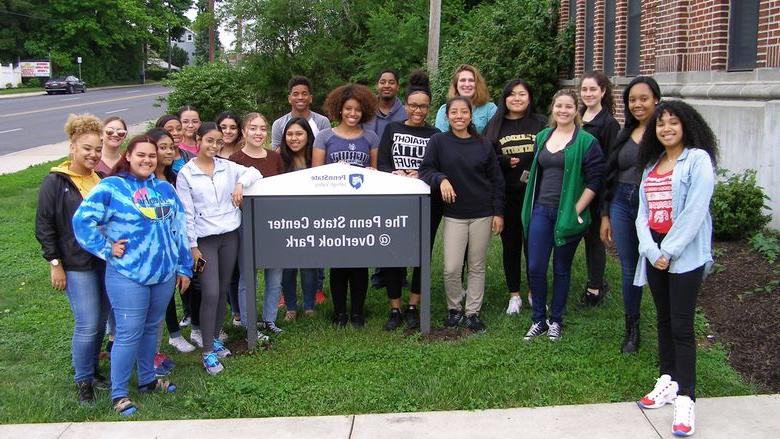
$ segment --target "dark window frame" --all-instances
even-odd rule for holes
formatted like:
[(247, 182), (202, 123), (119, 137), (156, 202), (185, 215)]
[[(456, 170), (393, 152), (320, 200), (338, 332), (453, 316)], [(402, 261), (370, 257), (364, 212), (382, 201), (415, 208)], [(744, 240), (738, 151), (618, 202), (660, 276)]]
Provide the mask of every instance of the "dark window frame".
[(584, 65), (585, 72), (593, 71), (594, 66), (595, 38), (595, 0), (586, 0), (585, 15), (585, 30)]
[(760, 11), (760, 0), (730, 0), (730, 7), (728, 33), (727, 71), (747, 71), (754, 70), (757, 66), (758, 26)]
[(628, 0), (628, 18), (627, 41), (626, 66), (626, 76), (639, 76), (641, 65), (641, 0)]
[(610, 76), (614, 75), (615, 69), (615, 50), (616, 28), (616, 0), (605, 0), (604, 42), (603, 49), (603, 70), (606, 75)]

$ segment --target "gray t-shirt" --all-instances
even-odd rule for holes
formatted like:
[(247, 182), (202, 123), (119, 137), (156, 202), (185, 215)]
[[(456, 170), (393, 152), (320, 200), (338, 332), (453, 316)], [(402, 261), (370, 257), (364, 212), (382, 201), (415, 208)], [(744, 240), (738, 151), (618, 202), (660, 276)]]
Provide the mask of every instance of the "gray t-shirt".
[(565, 156), (564, 149), (555, 153), (551, 153), (546, 147), (543, 147), (539, 154), (538, 165), (542, 172), (538, 195), (536, 202), (541, 205), (558, 208), (562, 187), (565, 164)]
[[(283, 116), (275, 120), (272, 125), (271, 140), (272, 147), (275, 149), (279, 148), (282, 142), (283, 132), (285, 126), (292, 118), (292, 113), (288, 113)], [(313, 111), (310, 111), (308, 121), (315, 138), (320, 131), (330, 128), (330, 122), (327, 117)]]
[(316, 149), (324, 149), (326, 156), (326, 164), (341, 162), (357, 166), (366, 167), (371, 166), (370, 155), (371, 150), (375, 150), (378, 146), (379, 140), (374, 132), (364, 129), (362, 135), (356, 138), (349, 139), (339, 136), (330, 128), (322, 131), (316, 136), (313, 147)]
[(618, 183), (626, 183), (635, 185), (639, 185), (641, 182), (641, 176), (642, 174), (636, 165), (638, 160), (639, 146), (630, 136), (618, 153), (618, 167), (619, 171), (618, 178)]

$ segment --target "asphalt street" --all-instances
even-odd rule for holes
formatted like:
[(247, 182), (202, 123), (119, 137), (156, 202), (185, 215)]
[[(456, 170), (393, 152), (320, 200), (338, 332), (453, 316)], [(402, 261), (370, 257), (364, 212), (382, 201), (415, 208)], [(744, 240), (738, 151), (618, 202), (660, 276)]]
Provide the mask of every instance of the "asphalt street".
[(111, 115), (116, 115), (122, 118), (130, 125), (157, 118), (164, 113), (165, 106), (157, 107), (158, 98), (166, 96), (169, 92), (167, 88), (157, 85), (95, 90), (87, 89), (87, 93), (44, 95), (4, 99), (0, 100), (0, 155), (6, 154), (34, 147), (60, 142), (67, 139), (62, 129), (69, 113), (91, 113), (103, 119)]

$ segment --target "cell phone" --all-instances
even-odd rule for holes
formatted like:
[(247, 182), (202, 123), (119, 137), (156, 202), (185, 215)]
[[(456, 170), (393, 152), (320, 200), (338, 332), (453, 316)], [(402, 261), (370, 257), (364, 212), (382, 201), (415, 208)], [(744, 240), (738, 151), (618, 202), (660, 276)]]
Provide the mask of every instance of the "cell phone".
[(206, 260), (202, 258), (198, 258), (197, 262), (196, 260), (195, 271), (198, 272), (203, 272), (205, 268), (207, 262)]
[(520, 181), (527, 184), (529, 177), (529, 172), (528, 170), (524, 170), (522, 174), (521, 173)]

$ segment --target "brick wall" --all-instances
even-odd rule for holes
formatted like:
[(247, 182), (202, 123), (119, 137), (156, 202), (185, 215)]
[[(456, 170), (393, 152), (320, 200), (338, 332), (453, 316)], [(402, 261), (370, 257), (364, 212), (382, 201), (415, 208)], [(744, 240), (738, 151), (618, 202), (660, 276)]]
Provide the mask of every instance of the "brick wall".
[(780, 0), (762, 0), (760, 7), (759, 15), (757, 67), (780, 67)]
[[(729, 0), (642, 0), (640, 67), (640, 74), (651, 75), (657, 72), (671, 72), (727, 70), (729, 11)], [(760, 0), (757, 67), (780, 67), (780, 0)], [(616, 0), (615, 69), (615, 76), (625, 76), (627, 50), (628, 0)], [(578, 0), (576, 17), (575, 76), (580, 77), (584, 72), (586, 0)], [(603, 69), (604, 12), (605, 0), (595, 0), (594, 41), (594, 69)], [(568, 2), (561, 2), (561, 27), (569, 20)]]

